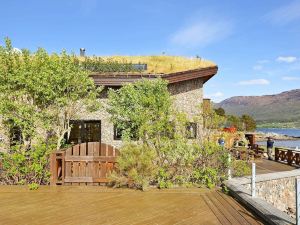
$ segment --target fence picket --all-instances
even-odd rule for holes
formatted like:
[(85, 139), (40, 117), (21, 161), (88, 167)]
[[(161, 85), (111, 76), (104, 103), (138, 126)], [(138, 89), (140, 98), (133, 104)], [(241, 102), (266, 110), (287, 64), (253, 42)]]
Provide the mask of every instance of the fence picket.
[[(110, 172), (115, 168), (116, 158), (119, 154), (119, 151), (115, 147), (105, 144), (97, 142), (90, 142), (76, 145), (65, 150), (64, 157), (59, 157), (63, 158), (62, 167), (62, 181), (60, 181), (60, 184), (67, 185), (98, 185), (101, 183), (107, 183), (108, 181), (107, 177)], [(53, 174), (57, 166), (56, 160), (57, 154), (53, 152), (51, 163), (51, 170)], [(51, 184), (55, 185), (59, 183), (54, 173), (51, 180)]]
[[(65, 162), (65, 177), (71, 177), (72, 175), (72, 162)], [(65, 155), (67, 156), (71, 156), (72, 154), (72, 147), (67, 149), (66, 148)], [(70, 183), (65, 183), (65, 185), (70, 185)]]

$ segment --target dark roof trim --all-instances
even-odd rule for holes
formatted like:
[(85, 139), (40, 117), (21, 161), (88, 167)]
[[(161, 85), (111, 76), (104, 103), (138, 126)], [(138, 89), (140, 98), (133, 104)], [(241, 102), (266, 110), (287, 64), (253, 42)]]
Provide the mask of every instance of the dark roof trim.
[(218, 66), (212, 66), (214, 67), (210, 67), (192, 70), (173, 73), (167, 74), (129, 74), (121, 73), (91, 74), (90, 76), (94, 81), (96, 85), (103, 86), (121, 86), (124, 84), (128, 83), (132, 83), (142, 79), (155, 79), (160, 77), (169, 81), (169, 83), (175, 83), (199, 78), (203, 78), (203, 84), (216, 74), (218, 70)]

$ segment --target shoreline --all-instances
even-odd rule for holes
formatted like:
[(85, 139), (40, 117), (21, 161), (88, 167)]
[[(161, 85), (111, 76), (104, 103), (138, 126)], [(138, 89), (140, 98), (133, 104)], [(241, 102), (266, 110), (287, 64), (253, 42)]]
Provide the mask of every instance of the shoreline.
[(268, 137), (270, 137), (275, 140), (278, 141), (289, 141), (300, 140), (300, 137), (291, 136), (287, 135), (284, 135), (276, 133), (270, 132), (266, 133), (260, 132), (256, 132), (254, 133), (256, 137), (256, 141), (266, 141)]

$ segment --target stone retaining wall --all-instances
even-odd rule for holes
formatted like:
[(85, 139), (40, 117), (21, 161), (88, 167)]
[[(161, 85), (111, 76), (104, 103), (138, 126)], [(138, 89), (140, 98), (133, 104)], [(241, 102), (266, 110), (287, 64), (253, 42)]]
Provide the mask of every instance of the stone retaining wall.
[(284, 225), (291, 224), (296, 224), (295, 217), (295, 198), (295, 182), (296, 178), (300, 177), (300, 169), (296, 169), (291, 171), (280, 172), (258, 175), (256, 177), (256, 196), (254, 197), (251, 196), (251, 176), (246, 177), (236, 178), (227, 181), (226, 184), (231, 194), (255, 212), (265, 220), (267, 224), (280, 224)]
[[(261, 198), (270, 203), (275, 207), (293, 217), (295, 217), (296, 213), (295, 190), (295, 179), (298, 177), (287, 177), (289, 178), (284, 178), (264, 181), (258, 182), (256, 184), (256, 196)], [(251, 186), (252, 185), (248, 184), (244, 186), (249, 190), (251, 190)]]

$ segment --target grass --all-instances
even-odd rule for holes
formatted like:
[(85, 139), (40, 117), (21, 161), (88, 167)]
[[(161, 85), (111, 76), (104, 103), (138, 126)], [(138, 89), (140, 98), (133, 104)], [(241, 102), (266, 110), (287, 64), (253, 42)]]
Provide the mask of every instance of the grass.
[(211, 61), (206, 60), (199, 58), (191, 58), (176, 56), (161, 55), (159, 56), (104, 56), (100, 58), (107, 60), (113, 60), (122, 63), (131, 63), (136, 64), (140, 63), (143, 64), (147, 64), (147, 69), (146, 73), (160, 74), (164, 74), (177, 72), (196, 69), (203, 68), (212, 67), (217, 65)]

